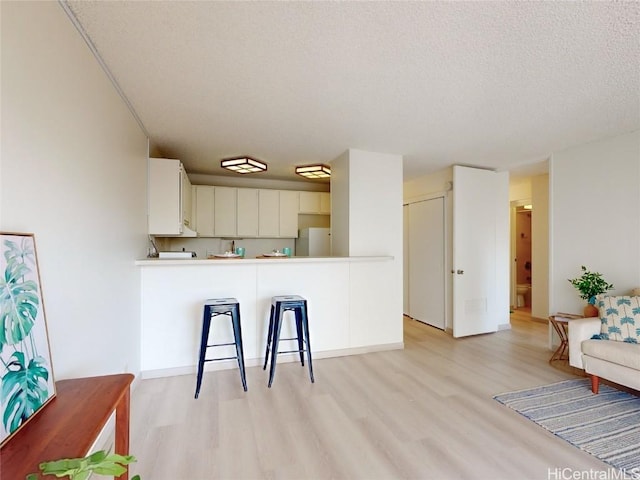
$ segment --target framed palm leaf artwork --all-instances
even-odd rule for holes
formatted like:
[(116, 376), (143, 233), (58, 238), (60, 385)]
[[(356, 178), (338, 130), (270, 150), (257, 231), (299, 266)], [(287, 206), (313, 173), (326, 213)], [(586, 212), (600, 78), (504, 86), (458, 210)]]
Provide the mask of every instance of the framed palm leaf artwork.
[(44, 307), (36, 251), (34, 234), (0, 233), (0, 446), (4, 443), (55, 396), (55, 388)]

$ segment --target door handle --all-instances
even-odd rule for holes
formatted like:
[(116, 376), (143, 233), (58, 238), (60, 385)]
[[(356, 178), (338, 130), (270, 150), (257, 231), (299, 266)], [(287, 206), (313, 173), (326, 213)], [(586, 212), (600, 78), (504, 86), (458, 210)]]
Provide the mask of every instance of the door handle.
[(460, 275), (464, 274), (464, 271), (460, 269), (458, 269), (456, 273)]

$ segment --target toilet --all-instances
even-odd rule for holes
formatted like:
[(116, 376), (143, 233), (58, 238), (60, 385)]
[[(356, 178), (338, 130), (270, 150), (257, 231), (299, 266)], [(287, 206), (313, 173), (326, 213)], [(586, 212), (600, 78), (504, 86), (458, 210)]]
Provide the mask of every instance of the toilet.
[(516, 305), (518, 308), (527, 306), (526, 305), (525, 296), (529, 291), (532, 285), (528, 284), (518, 284), (516, 287), (516, 295), (517, 293)]

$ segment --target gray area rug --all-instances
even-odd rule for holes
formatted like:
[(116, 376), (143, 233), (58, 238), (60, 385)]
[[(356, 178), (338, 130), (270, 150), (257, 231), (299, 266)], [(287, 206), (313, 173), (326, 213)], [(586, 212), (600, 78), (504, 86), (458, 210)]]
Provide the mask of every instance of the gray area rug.
[(591, 392), (589, 379), (570, 380), (540, 387), (497, 395), (493, 399), (509, 407), (566, 441), (612, 466), (628, 473), (640, 472), (640, 396), (617, 390), (606, 385), (600, 385), (600, 393), (596, 395)]

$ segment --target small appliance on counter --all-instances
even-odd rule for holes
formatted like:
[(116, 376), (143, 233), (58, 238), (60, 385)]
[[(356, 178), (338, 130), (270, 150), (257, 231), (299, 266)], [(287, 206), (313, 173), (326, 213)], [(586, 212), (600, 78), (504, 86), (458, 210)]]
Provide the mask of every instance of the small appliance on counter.
[(159, 251), (159, 259), (188, 259), (196, 257), (196, 253), (192, 251)]

